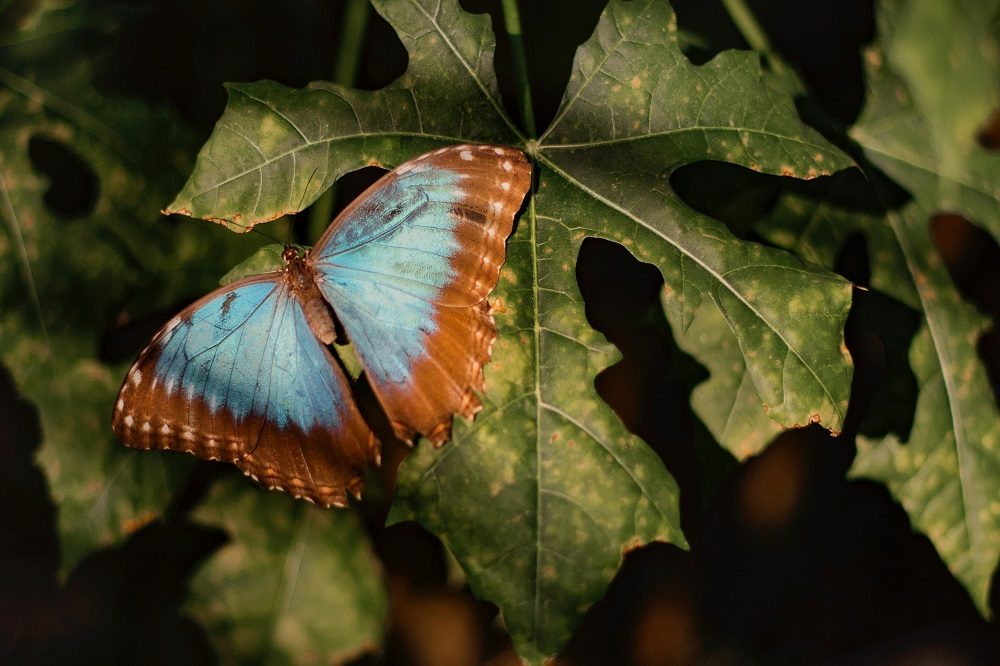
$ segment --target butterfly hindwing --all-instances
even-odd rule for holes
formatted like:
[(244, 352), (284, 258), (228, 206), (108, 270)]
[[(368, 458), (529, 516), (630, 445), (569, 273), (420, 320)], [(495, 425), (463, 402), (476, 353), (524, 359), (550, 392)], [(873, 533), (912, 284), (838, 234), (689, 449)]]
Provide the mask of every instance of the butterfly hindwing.
[(114, 410), (113, 428), (122, 441), (133, 448), (182, 450), (205, 458), (232, 462), (267, 487), (279, 488), (322, 505), (346, 505), (346, 494), (360, 491), (362, 470), (367, 462), (378, 458), (378, 444), (358, 411), (343, 373), (327, 348), (314, 335), (285, 272), (243, 280), (209, 294), (178, 315), (157, 334), (127, 375)]
[(506, 147), (464, 145), (440, 149), (404, 163), (378, 181), (336, 218), (307, 259), (315, 271), (320, 289), (335, 309), (398, 436), (408, 441), (419, 431), (438, 445), (449, 437), (452, 413), (471, 417), (482, 407), (476, 393), (483, 390), (483, 370), (497, 334), (487, 297), (497, 283), (514, 218), (530, 185), (531, 165), (520, 151)]

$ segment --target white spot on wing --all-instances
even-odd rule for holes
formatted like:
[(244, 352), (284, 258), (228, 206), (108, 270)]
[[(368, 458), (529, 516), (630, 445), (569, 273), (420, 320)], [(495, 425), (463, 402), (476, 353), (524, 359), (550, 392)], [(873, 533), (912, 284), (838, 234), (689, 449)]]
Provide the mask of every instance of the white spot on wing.
[(141, 429), (142, 432), (146, 433), (150, 432), (152, 428), (151, 427), (149, 421), (145, 421), (142, 426)]
[(502, 211), (503, 207), (503, 203), (499, 201), (495, 201), (490, 204), (496, 213), (500, 213)]
[(129, 428), (132, 428), (134, 424), (134, 420), (133, 416), (130, 414), (125, 416), (124, 421), (125, 426)]
[(137, 368), (133, 373), (131, 379), (134, 386), (140, 386), (142, 379), (142, 373)]
[(502, 182), (501, 185), (501, 189), (506, 192), (509, 191), (511, 186), (509, 182)]
[(471, 150), (462, 150), (460, 153), (460, 158), (465, 161), (470, 161), (473, 159)]
[(503, 149), (498, 147), (493, 149), (495, 154), (500, 155), (502, 155), (504, 151), (503, 150)]
[(169, 425), (165, 423), (161, 426), (160, 432), (164, 435), (168, 435), (171, 433), (171, 429)]
[(117, 411), (121, 411), (124, 407), (124, 403), (123, 399), (119, 398), (117, 402), (116, 407)]
[(512, 164), (510, 160), (505, 160), (502, 165), (502, 168), (506, 171), (511, 171), (512, 169)]

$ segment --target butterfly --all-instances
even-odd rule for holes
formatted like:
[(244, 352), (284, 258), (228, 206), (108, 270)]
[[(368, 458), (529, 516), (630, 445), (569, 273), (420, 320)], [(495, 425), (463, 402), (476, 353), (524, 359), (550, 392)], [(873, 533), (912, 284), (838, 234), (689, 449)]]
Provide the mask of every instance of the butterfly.
[(323, 506), (346, 506), (347, 494), (360, 495), (365, 464), (380, 462), (380, 444), (360, 413), (341, 365), (330, 349), (340, 325), (350, 340), (397, 437), (410, 443), (418, 432), (439, 446), (450, 437), (453, 413), (472, 418), (483, 407), (476, 393), (484, 390), (483, 366), (489, 361), (497, 332), (487, 297), (498, 281), (508, 235), (531, 181), (531, 166), (523, 153), (513, 148), (483, 145), (459, 145), (439, 149), (405, 162), (381, 178), (337, 216), (313, 248), (304, 254), (286, 245), (280, 270), (245, 278), (211, 292), (182, 311), (157, 332), (127, 374), (113, 410), (112, 428), (127, 447), (185, 451), (207, 459), (231, 462), (264, 487), (281, 490)]

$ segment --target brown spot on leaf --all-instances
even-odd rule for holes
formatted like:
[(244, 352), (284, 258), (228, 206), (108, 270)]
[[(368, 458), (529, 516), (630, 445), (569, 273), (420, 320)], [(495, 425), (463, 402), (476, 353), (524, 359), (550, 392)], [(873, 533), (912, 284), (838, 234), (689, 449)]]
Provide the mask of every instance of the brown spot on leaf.
[(636, 536), (633, 536), (624, 543), (622, 547), (622, 554), (625, 555), (631, 551), (640, 548), (643, 544), (640, 538)]

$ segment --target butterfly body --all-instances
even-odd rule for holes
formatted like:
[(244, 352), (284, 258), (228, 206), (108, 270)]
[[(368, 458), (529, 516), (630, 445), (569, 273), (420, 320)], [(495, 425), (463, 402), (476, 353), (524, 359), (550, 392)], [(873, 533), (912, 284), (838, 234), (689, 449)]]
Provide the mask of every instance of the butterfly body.
[(476, 394), (484, 389), (482, 367), (488, 362), (496, 330), (487, 296), (496, 284), (514, 217), (530, 184), (530, 165), (518, 150), (492, 146), (454, 146), (423, 155), (394, 169), (347, 207), (305, 257), (287, 247), (282, 270), (241, 280), (213, 292), (190, 306), (158, 332), (128, 373), (115, 406), (112, 427), (121, 440), (133, 448), (183, 450), (205, 458), (232, 462), (261, 483), (323, 505), (345, 505), (347, 494), (359, 494), (364, 464), (379, 460), (379, 445), (354, 402), (347, 379), (330, 350), (340, 325), (350, 338), (371, 385), (398, 437), (410, 441), (418, 431), (438, 446), (449, 438), (453, 413), (472, 418), (482, 407)]
[(293, 292), (301, 304), (307, 321), (312, 331), (320, 341), (327, 345), (333, 344), (337, 337), (336, 326), (328, 305), (317, 285), (315, 273), (299, 255), (295, 248), (287, 247), (283, 254), (283, 259), (286, 263), (285, 271)]

